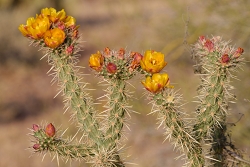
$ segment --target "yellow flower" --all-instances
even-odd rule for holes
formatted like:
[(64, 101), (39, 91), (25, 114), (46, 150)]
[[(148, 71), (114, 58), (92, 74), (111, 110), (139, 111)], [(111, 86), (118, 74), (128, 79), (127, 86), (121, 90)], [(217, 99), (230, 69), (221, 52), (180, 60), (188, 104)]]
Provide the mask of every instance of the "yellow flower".
[(57, 12), (56, 9), (52, 8), (45, 8), (41, 10), (41, 14), (44, 16), (48, 17), (50, 20), (50, 21), (54, 23), (58, 21), (62, 21), (66, 18), (66, 14), (63, 8), (62, 10)]
[(41, 15), (37, 15), (36, 18), (32, 17), (28, 18), (27, 23), (27, 25), (20, 24), (19, 29), (24, 36), (26, 37), (30, 37), (34, 39), (39, 39), (43, 38), (44, 33), (50, 28), (50, 23), (48, 18), (46, 17), (42, 17)]
[(52, 29), (45, 32), (44, 37), (44, 41), (48, 47), (52, 48), (56, 48), (57, 47), (63, 43), (65, 38), (65, 34), (64, 31), (58, 28), (54, 28), (56, 29)]
[(89, 59), (89, 66), (95, 70), (98, 71), (100, 71), (102, 67), (104, 60), (104, 58), (100, 52), (99, 51), (95, 54), (91, 54), (91, 55)]
[(169, 82), (169, 79), (168, 74), (164, 73), (165, 74), (156, 73), (151, 76), (153, 77), (148, 76), (145, 81), (142, 81), (142, 83), (147, 90), (153, 93), (157, 93), (163, 89), (164, 87), (168, 86)]
[(142, 69), (148, 72), (154, 74), (152, 73), (157, 73), (161, 71), (167, 64), (168, 63), (164, 61), (164, 54), (160, 53), (161, 52), (151, 51), (146, 51), (145, 54), (140, 63)]
[(74, 17), (70, 16), (67, 16), (64, 21), (64, 22), (67, 28), (68, 27), (75, 25), (76, 21)]

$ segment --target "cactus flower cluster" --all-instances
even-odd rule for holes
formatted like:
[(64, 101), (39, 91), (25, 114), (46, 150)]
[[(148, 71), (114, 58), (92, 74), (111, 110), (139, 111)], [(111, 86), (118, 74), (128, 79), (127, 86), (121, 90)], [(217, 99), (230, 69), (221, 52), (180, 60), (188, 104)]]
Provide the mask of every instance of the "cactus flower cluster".
[(37, 14), (35, 18), (33, 17), (28, 18), (26, 25), (22, 24), (19, 27), (19, 29), (23, 35), (24, 36), (34, 40), (37, 40), (44, 43), (47, 47), (52, 48), (56, 48), (63, 44), (69, 32), (72, 33), (72, 32), (76, 33), (77, 29), (75, 18), (71, 17), (73, 16), (66, 15), (65, 11), (63, 10), (57, 12), (54, 8), (45, 8), (43, 9), (42, 9), (40, 14)]

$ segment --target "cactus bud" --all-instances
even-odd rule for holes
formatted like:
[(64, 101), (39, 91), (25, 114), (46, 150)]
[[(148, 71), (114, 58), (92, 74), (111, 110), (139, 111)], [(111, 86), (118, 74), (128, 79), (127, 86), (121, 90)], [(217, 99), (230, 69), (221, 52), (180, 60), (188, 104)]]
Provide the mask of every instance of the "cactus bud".
[(37, 132), (39, 130), (39, 126), (37, 124), (33, 124), (32, 129), (35, 131), (33, 132)]
[(136, 52), (132, 52), (130, 56), (134, 59), (133, 60), (130, 66), (133, 70), (134, 69), (140, 65), (140, 61), (141, 61), (143, 57), (140, 53)]
[(213, 52), (214, 48), (214, 43), (210, 40), (208, 38), (204, 44), (205, 48), (210, 52)]
[(243, 48), (238, 47), (233, 56), (234, 59), (235, 57), (235, 59), (239, 57), (243, 54), (244, 50)]
[(71, 46), (67, 47), (66, 52), (67, 55), (71, 55), (73, 53), (74, 47), (72, 44)]
[(222, 55), (221, 59), (221, 63), (226, 64), (228, 64), (230, 60), (229, 55), (227, 54), (223, 54), (225, 55)]
[(117, 66), (113, 63), (108, 63), (107, 66), (107, 71), (112, 74), (116, 73), (117, 69)]
[(53, 137), (55, 134), (55, 130), (56, 132), (54, 125), (51, 123), (47, 125), (45, 131), (46, 135), (50, 137)]
[(117, 58), (120, 59), (124, 59), (125, 51), (125, 50), (126, 49), (122, 48), (118, 51), (118, 55)]
[(40, 148), (40, 144), (34, 144), (33, 147), (33, 149), (38, 150)]
[(104, 57), (111, 57), (111, 52), (110, 48), (106, 47), (104, 50)]

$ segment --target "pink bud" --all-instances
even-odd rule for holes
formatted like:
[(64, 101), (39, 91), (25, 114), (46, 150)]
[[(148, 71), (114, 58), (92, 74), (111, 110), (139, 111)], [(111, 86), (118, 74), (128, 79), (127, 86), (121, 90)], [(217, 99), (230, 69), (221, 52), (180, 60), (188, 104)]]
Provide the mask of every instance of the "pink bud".
[(37, 150), (40, 148), (40, 144), (34, 144), (33, 147), (36, 151)]
[(46, 135), (50, 137), (53, 137), (55, 134), (55, 130), (56, 132), (54, 125), (51, 123), (47, 125), (45, 131)]
[(64, 22), (59, 22), (57, 26), (58, 26), (59, 29), (64, 30), (65, 29), (65, 25)]
[(113, 63), (107, 63), (109, 64), (105, 67), (107, 67), (107, 71), (112, 74), (116, 73), (117, 69), (117, 66)]
[(203, 43), (204, 40), (205, 42), (205, 35), (204, 37), (203, 35), (199, 37), (199, 40)]
[(210, 53), (211, 52), (214, 50), (214, 44), (211, 40), (207, 39), (205, 43), (204, 44), (204, 45)]
[(39, 130), (39, 126), (37, 124), (33, 124), (32, 129), (35, 131), (33, 132), (37, 132)]
[(66, 53), (67, 54), (69, 55), (73, 53), (74, 46), (72, 45), (68, 47), (67, 46)]
[(229, 63), (230, 59), (229, 55), (228, 54), (224, 54), (223, 56), (222, 54), (221, 61), (222, 63), (227, 64)]

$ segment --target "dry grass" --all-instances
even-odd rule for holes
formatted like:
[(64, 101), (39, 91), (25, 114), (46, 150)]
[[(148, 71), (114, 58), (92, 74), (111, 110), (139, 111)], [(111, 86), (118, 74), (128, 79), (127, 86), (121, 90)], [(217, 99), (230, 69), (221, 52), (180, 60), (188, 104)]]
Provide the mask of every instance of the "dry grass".
[[(188, 35), (187, 41), (192, 45), (199, 35), (221, 35), (224, 39), (232, 41), (245, 49), (245, 57), (249, 56), (249, 19), (250, 15), (249, 10), (250, 2), (223, 0), (219, 2), (215, 1), (206, 2), (196, 0), (180, 1), (182, 0), (172, 1), (159, 0), (155, 1), (135, 0), (74, 0), (68, 1), (64, 0), (61, 5), (65, 8), (66, 12), (75, 17), (81, 26), (80, 30), (84, 41), (80, 66), (88, 66), (88, 55), (102, 49), (107, 46), (114, 49), (122, 47), (135, 51), (143, 51), (150, 49), (161, 51), (167, 56), (168, 65), (165, 69), (169, 74), (173, 83), (184, 95), (184, 99), (188, 102), (194, 100), (195, 90), (199, 79), (193, 75), (192, 64), (189, 53), (185, 49), (183, 42), (185, 34), (185, 21), (189, 16)], [(69, 113), (63, 114), (63, 106), (61, 102), (61, 97), (53, 98), (56, 93), (56, 85), (50, 86), (50, 77), (46, 76), (46, 72), (49, 68), (45, 60), (39, 61), (42, 54), (37, 52), (38, 48), (28, 47), (28, 43), (17, 30), (18, 25), (24, 23), (27, 18), (39, 12), (41, 8), (53, 6), (49, 0), (30, 2), (26, 0), (14, 8), (8, 8), (12, 1), (0, 0), (1, 7), (0, 14), (1, 25), (0, 42), (0, 124), (0, 141), (1, 145), (0, 154), (0, 166), (9, 167), (28, 167), (57, 166), (55, 161), (51, 163), (48, 156), (41, 163), (41, 157), (36, 155), (29, 158), (30, 152), (25, 150), (30, 144), (27, 129), (34, 123), (39, 123), (43, 120), (60, 125), (65, 129), (69, 123), (68, 121)], [(155, 116), (145, 116), (150, 110), (150, 106), (145, 107), (146, 101), (139, 97), (138, 101), (133, 102), (135, 109), (142, 114), (132, 114), (131, 131), (126, 134), (128, 139), (125, 143), (127, 147), (125, 156), (132, 155), (126, 159), (131, 162), (136, 163), (138, 167), (181, 166), (182, 162), (173, 160), (178, 154), (173, 151), (173, 147), (167, 142), (163, 143), (164, 137), (161, 129), (156, 131)], [(248, 120), (250, 108), (250, 103), (243, 99), (250, 99), (249, 85), (250, 81), (249, 73), (250, 67), (247, 63), (244, 70), (240, 72), (238, 77), (240, 81), (235, 81), (235, 93), (238, 98), (237, 104), (232, 106), (232, 116), (229, 121), (236, 122), (240, 117), (239, 113), (246, 114), (236, 126), (231, 128), (236, 145), (243, 149), (250, 149), (250, 124)], [(136, 94), (141, 95), (142, 89), (139, 80), (133, 80), (137, 87)], [(192, 113), (196, 104), (188, 103), (186, 110)], [(74, 162), (72, 166), (84, 166)], [(61, 162), (60, 167), (69, 166)], [(91, 73), (87, 68), (84, 72)], [(100, 96), (95, 91), (94, 96)], [(92, 87), (96, 86), (93, 81)]]

